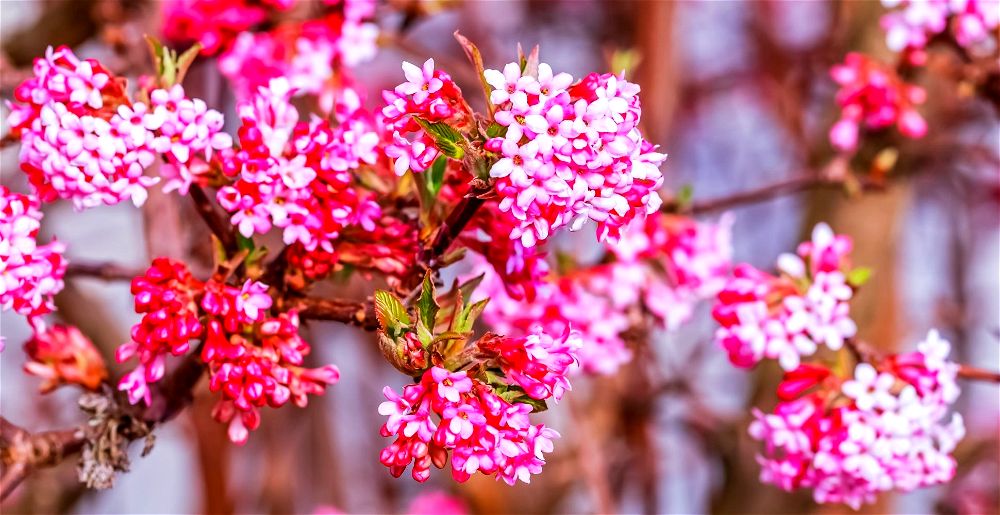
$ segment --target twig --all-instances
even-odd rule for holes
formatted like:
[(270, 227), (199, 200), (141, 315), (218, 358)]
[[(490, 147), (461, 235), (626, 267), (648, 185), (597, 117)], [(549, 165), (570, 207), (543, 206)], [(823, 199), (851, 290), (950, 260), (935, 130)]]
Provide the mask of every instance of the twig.
[[(1000, 372), (993, 371), (965, 364), (959, 364), (957, 376), (963, 379), (996, 383), (1000, 384)], [(882, 359), (881, 354), (875, 349), (866, 343), (852, 338), (845, 341), (847, 347), (858, 361), (871, 362), (876, 362)]]
[(368, 331), (375, 331), (378, 327), (374, 311), (374, 305), (371, 301), (361, 302), (354, 302), (335, 299), (326, 299), (311, 297), (305, 297), (292, 301), (293, 305), (299, 310), (299, 316), (305, 319), (336, 321), (357, 326)]
[(27, 476), (35, 468), (56, 465), (66, 456), (78, 452), (83, 446), (85, 439), (85, 433), (82, 427), (64, 430), (50, 431), (32, 434), (10, 422), (6, 418), (0, 417), (0, 442), (3, 446), (0, 450), (0, 461), (5, 466), (0, 478), (0, 499), (6, 498)]
[(473, 217), (478, 209), (486, 202), (481, 196), (490, 191), (490, 186), (484, 183), (474, 185), (471, 191), (459, 202), (440, 227), (432, 244), (425, 250), (424, 261), (429, 267), (433, 268), (439, 258), (445, 254), (451, 245)]
[[(0, 462), (4, 467), (0, 480), (0, 499), (6, 498), (34, 469), (53, 466), (82, 449), (87, 440), (87, 426), (31, 434), (0, 416)], [(204, 367), (200, 359), (200, 348), (188, 355), (174, 371), (162, 381), (157, 398), (164, 402), (156, 402), (141, 411), (140, 418), (151, 425), (165, 423), (173, 418), (194, 399), (192, 391), (201, 377)], [(114, 402), (124, 406), (125, 413), (131, 410), (120, 391), (114, 396)], [(131, 440), (140, 436), (125, 433), (120, 435)]]
[(0, 140), (0, 149), (3, 149), (14, 144), (18, 143), (20, 140), (16, 138), (9, 132), (3, 136)]
[(91, 263), (72, 261), (67, 266), (65, 277), (89, 277), (107, 281), (130, 281), (135, 277), (143, 274), (143, 271), (108, 262), (98, 263)]
[(1000, 372), (996, 372), (968, 365), (962, 364), (958, 371), (958, 377), (970, 380), (1000, 383)]
[(228, 255), (234, 255), (238, 249), (236, 234), (232, 225), (217, 212), (209, 198), (203, 189), (198, 184), (192, 184), (189, 189), (189, 193), (194, 203), (198, 213), (218, 240), (219, 240)]
[[(844, 180), (815, 176), (804, 176), (778, 182), (754, 189), (713, 199), (692, 202), (689, 206), (684, 206), (675, 201), (668, 201), (663, 204), (661, 211), (668, 213), (703, 214), (721, 211), (732, 208), (764, 202), (773, 199), (806, 191), (817, 188), (843, 188), (845, 184)], [(865, 190), (872, 191), (883, 189), (882, 185), (870, 181), (861, 183), (861, 187)]]

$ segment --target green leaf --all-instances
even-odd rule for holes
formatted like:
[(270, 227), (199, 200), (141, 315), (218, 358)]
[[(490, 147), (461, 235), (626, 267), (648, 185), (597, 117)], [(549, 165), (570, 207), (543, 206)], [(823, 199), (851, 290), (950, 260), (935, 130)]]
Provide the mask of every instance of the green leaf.
[(472, 294), (475, 290), (480, 285), (484, 278), (486, 274), (481, 274), (461, 283), (458, 287), (459, 291), (463, 294), (463, 298), (471, 298)]
[(241, 234), (237, 233), (237, 242), (239, 250), (244, 250), (251, 251), (255, 249), (255, 244), (253, 239), (245, 237)]
[(489, 298), (486, 298), (470, 305), (465, 306), (462, 310), (453, 329), (459, 332), (468, 332), (472, 330), (475, 322), (482, 313), (489, 301)]
[(452, 127), (444, 123), (438, 122), (432, 123), (417, 117), (412, 118), (424, 129), (424, 131), (434, 139), (435, 145), (444, 155), (454, 159), (461, 159), (465, 156), (465, 151), (463, 147), (465, 140), (461, 133)]
[(856, 267), (847, 274), (847, 283), (856, 288), (864, 285), (870, 278), (872, 274), (872, 269), (865, 267)]
[(431, 198), (435, 200), (443, 184), (443, 180), (447, 166), (447, 159), (443, 156), (439, 156), (435, 161), (429, 170), (424, 173), (424, 177), (426, 184), (426, 189)]
[(417, 302), (417, 309), (420, 319), (427, 328), (434, 328), (436, 317), (441, 307), (437, 303), (435, 297), (435, 288), (431, 278), (431, 274), (428, 270), (424, 277), (421, 294)]
[(486, 133), (489, 138), (494, 138), (501, 137), (505, 136), (507, 131), (507, 127), (498, 124), (493, 121), (487, 128)]
[(176, 58), (176, 83), (182, 83), (185, 76), (188, 70), (203, 48), (202, 43), (196, 43)]
[(430, 329), (427, 327), (422, 319), (419, 319), (416, 325), (416, 332), (419, 339), (421, 343), (423, 348), (427, 349), (431, 345), (435, 339)]
[(547, 410), (548, 409), (546, 401), (539, 399), (535, 399), (525, 394), (518, 402), (524, 404), (526, 404), (532, 407), (534, 413), (539, 413)]
[(152, 55), (160, 87), (167, 88), (181, 82), (202, 48), (200, 43), (195, 44), (178, 57), (177, 52), (165, 46), (154, 37), (146, 35), (145, 39)]
[(506, 391), (500, 392), (495, 388), (498, 396), (510, 403), (517, 403), (526, 404), (533, 407), (533, 412), (537, 413), (547, 410), (547, 403), (543, 400), (535, 399), (527, 395), (524, 390), (517, 386), (509, 385)]
[(382, 329), (386, 331), (394, 330), (402, 326), (410, 326), (411, 320), (403, 304), (395, 295), (388, 291), (384, 290), (376, 290), (375, 295), (375, 309), (377, 319)]

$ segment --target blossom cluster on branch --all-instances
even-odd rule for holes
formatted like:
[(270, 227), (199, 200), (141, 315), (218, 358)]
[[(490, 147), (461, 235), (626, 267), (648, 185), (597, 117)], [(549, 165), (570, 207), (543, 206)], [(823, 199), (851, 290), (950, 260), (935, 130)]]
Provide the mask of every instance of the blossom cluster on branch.
[(733, 277), (719, 295), (713, 314), (721, 326), (715, 338), (735, 366), (751, 367), (764, 359), (776, 359), (786, 372), (776, 392), (780, 401), (771, 414), (755, 409), (750, 434), (765, 444), (764, 452), (758, 456), (761, 480), (789, 491), (810, 487), (817, 503), (845, 503), (857, 509), (883, 491), (912, 489), (949, 481), (955, 474), (955, 459), (950, 455), (965, 433), (960, 414), (947, 414), (960, 393), (956, 381), (958, 366), (948, 360), (950, 345), (933, 330), (914, 352), (875, 358), (857, 350), (855, 341), (857, 328), (849, 313), (849, 301), (870, 273), (864, 268), (850, 268), (851, 239), (834, 233), (825, 223), (813, 229), (812, 240), (800, 244), (796, 254), (784, 254), (778, 259), (779, 276), (773, 276), (748, 265), (737, 265)]
[[(755, 411), (750, 435), (763, 442), (761, 479), (786, 489), (811, 488), (817, 501), (861, 505), (877, 493), (942, 483), (955, 475), (954, 446), (964, 435), (961, 417), (948, 414), (959, 393), (948, 343), (931, 333), (915, 352), (878, 356), (861, 351), (849, 303), (870, 272), (850, 265), (852, 242), (821, 223), (795, 253), (779, 256), (776, 275), (732, 262), (732, 215), (701, 221), (685, 215), (683, 200), (662, 206), (665, 155), (641, 133), (640, 88), (623, 72), (570, 76), (539, 60), (538, 48), (499, 69), (487, 69), (476, 45), (455, 34), (475, 69), (486, 110), (477, 113), (456, 80), (432, 60), (402, 64), (403, 82), (384, 92), (373, 110), (350, 70), (376, 53), (375, 1), (367, 0), (177, 0), (164, 3), (166, 39), (190, 47), (180, 54), (149, 37), (154, 73), (132, 86), (94, 59), (79, 59), (68, 47), (48, 48), (9, 102), (10, 138), (20, 141), (20, 165), (32, 192), (23, 195), (0, 186), (0, 305), (27, 318), (34, 334), (25, 344), (26, 372), (41, 378), (43, 393), (65, 384), (90, 390), (83, 470), (124, 470), (121, 455), (97, 464), (95, 456), (143, 437), (183, 407), (202, 374), (217, 401), (211, 415), (226, 426), (230, 441), (242, 445), (260, 424), (265, 407), (302, 406), (340, 379), (337, 366), (314, 366), (299, 328), (308, 318), (343, 321), (374, 331), (382, 357), (413, 383), (384, 390), (382, 436), (393, 438), (378, 457), (392, 475), (427, 481), (433, 464), (461, 482), (478, 473), (514, 485), (540, 473), (560, 434), (531, 417), (569, 394), (574, 373), (614, 374), (638, 351), (637, 332), (676, 330), (693, 317), (700, 302), (715, 298), (716, 339), (735, 366), (748, 368), (773, 358), (785, 372), (773, 412)], [(141, 206), (154, 185), (192, 202), (211, 233), (210, 272), (179, 259), (151, 256), (150, 267), (130, 280), (135, 312), (141, 317), (114, 357), (135, 366), (108, 388), (109, 374), (94, 344), (76, 327), (48, 322), (68, 269), (62, 242), (38, 243), (42, 203), (65, 200), (79, 210), (129, 201)], [(919, 111), (925, 91), (904, 81), (906, 66), (889, 67), (853, 52), (832, 69), (841, 115), (828, 134), (837, 152), (858, 155), (863, 135), (893, 127), (912, 139), (929, 131)], [(996, 27), (995, 13), (984, 1), (913, 2), (886, 16), (893, 45), (904, 36), (908, 53), (926, 46), (951, 23), (960, 47), (981, 50)], [(198, 54), (213, 58), (236, 92), (236, 136), (227, 133), (223, 113), (185, 91), (182, 81)], [(561, 250), (560, 234), (580, 228), (592, 220), (601, 255), (589, 261)], [(327, 298), (339, 281), (352, 275), (385, 285), (362, 299)], [(462, 261), (474, 271), (442, 293), (441, 269)]]

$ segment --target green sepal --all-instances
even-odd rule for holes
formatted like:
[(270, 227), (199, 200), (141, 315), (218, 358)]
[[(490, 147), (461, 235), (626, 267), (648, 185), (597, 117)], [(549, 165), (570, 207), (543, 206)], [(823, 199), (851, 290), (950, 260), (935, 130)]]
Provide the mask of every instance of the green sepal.
[(381, 328), (392, 336), (396, 336), (400, 329), (408, 328), (412, 323), (404, 305), (393, 293), (385, 290), (376, 290), (374, 297), (376, 317)]
[(429, 122), (418, 117), (412, 117), (430, 137), (434, 140), (435, 145), (442, 154), (453, 159), (461, 159), (465, 156), (465, 151), (463, 147), (465, 140), (461, 133), (449, 125), (441, 122)]

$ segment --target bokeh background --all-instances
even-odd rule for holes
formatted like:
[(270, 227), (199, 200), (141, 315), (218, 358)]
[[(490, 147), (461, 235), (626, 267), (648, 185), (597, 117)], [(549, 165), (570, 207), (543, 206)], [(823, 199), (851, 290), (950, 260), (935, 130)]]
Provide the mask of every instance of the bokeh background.
[[(624, 513), (724, 513), (841, 512), (848, 508), (816, 506), (808, 493), (788, 494), (758, 482), (754, 443), (746, 434), (751, 406), (772, 407), (778, 369), (764, 366), (750, 373), (733, 368), (711, 340), (715, 326), (705, 305), (679, 332), (652, 334), (652, 348), (612, 378), (576, 378), (573, 393), (543, 416), (562, 436), (544, 474), (514, 488), (478, 477), (461, 486), (439, 471), (424, 485), (392, 477), (378, 461), (381, 388), (407, 381), (380, 358), (371, 335), (338, 324), (312, 323), (306, 331), (317, 362), (338, 364), (342, 381), (304, 409), (270, 410), (246, 447), (233, 447), (209, 414), (213, 400), (201, 394), (192, 409), (157, 431), (156, 448), (144, 459), (134, 447), (133, 468), (108, 491), (88, 491), (76, 484), (72, 463), (35, 473), (3, 507), (4, 513), (274, 513), (309, 512), (326, 505), (351, 513), (400, 513), (418, 493), (437, 489), (460, 496), (475, 513), (583, 513), (609, 505)], [(669, 190), (691, 186), (695, 199), (711, 199), (815, 172), (834, 159), (825, 133), (838, 114), (827, 69), (853, 49), (891, 60), (877, 19), (884, 9), (877, 1), (691, 1), (559, 0), (500, 1), (425, 3), (441, 10), (414, 22), (402, 37), (394, 36), (409, 2), (379, 5), (384, 44), (376, 59), (355, 71), (374, 106), (380, 90), (400, 82), (400, 60), (420, 62), (431, 56), (469, 91), (476, 91), (474, 74), (451, 35), (457, 29), (481, 46), (488, 68), (515, 60), (517, 43), (541, 46), (542, 60), (575, 76), (627, 64), (642, 87), (644, 131), (670, 155), (665, 170)], [(954, 94), (954, 85), (927, 73), (918, 79), (928, 90), (929, 137), (899, 146), (899, 159), (885, 191), (849, 196), (840, 191), (810, 191), (733, 209), (735, 259), (767, 269), (821, 220), (856, 239), (854, 262), (877, 271), (851, 306), (863, 338), (884, 350), (906, 350), (936, 326), (952, 341), (958, 360), (993, 369), (1000, 368), (1000, 253), (998, 175), (1000, 128), (992, 105)], [(78, 54), (139, 74), (144, 47), (115, 53), (108, 40), (135, 41), (140, 34), (159, 32), (159, 4), (147, 1), (0, 1), (1, 87), (5, 99), (49, 43), (74, 45)], [(66, 204), (48, 205), (43, 230), (68, 243), (70, 260), (108, 260), (143, 268), (152, 255), (183, 253), (201, 229), (189, 206), (156, 194), (142, 211), (123, 205), (76, 213)], [(1000, 392), (996, 385), (964, 383), (959, 405), (969, 432), (958, 450), (959, 472), (952, 484), (903, 495), (886, 495), (863, 513), (998, 512)], [(19, 371), (25, 360), (18, 347), (29, 333), (21, 318), (3, 313), (0, 328), (9, 345), (0, 359), (0, 412), (31, 431), (62, 427), (82, 420), (72, 390), (39, 397), (36, 380)], [(83, 328), (109, 357), (136, 320), (127, 284), (107, 284), (83, 278), (70, 280), (58, 300), (60, 316)], [(200, 63), (186, 81), (186, 88), (218, 109), (232, 114), (233, 97), (212, 63)], [(0, 153), (3, 184), (24, 192), (15, 146)], [(589, 236), (569, 235), (555, 244), (582, 254), (595, 245)], [(651, 376), (671, 386), (651, 391)]]

